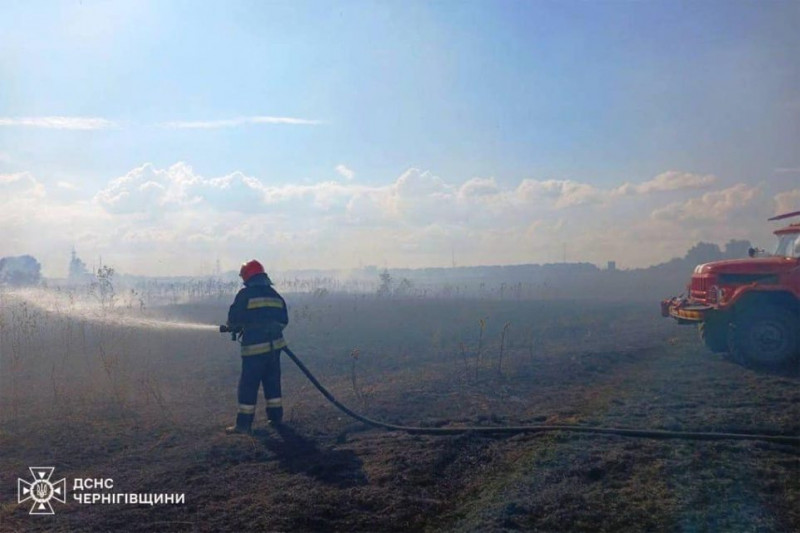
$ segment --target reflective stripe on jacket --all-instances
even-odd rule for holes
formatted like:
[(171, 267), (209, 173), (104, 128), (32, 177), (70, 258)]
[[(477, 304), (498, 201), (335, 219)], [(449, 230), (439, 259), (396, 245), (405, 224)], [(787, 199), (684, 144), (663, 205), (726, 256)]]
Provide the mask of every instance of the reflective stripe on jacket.
[(269, 352), (283, 348), (287, 345), (284, 339), (280, 338), (270, 342), (247, 345), (242, 344), (241, 351), (241, 356), (257, 355), (269, 353)]
[(232, 328), (242, 327), (243, 331), (241, 339), (241, 355), (245, 356), (265, 354), (287, 346), (281, 334), (283, 329), (288, 323), (288, 314), (285, 301), (270, 284), (266, 275), (259, 274), (252, 277), (237, 294), (228, 314), (228, 326)]

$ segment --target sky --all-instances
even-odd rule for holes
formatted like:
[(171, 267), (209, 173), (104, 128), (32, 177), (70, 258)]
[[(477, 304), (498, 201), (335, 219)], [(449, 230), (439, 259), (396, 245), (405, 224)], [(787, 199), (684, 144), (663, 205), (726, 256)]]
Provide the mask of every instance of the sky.
[(124, 273), (151, 275), (201, 275), (211, 273), (218, 259), (224, 271), (257, 257), (269, 270), (376, 267), (427, 267), (584, 261), (602, 265), (613, 259), (620, 268), (644, 267), (683, 255), (694, 243), (749, 239), (761, 247), (772, 248), (777, 224), (766, 218), (800, 208), (800, 1), (490, 1), (204, 2), (190, 1), (3, 1), (0, 10), (0, 256), (32, 254), (48, 276), (65, 276), (72, 246), (90, 266), (101, 261)]

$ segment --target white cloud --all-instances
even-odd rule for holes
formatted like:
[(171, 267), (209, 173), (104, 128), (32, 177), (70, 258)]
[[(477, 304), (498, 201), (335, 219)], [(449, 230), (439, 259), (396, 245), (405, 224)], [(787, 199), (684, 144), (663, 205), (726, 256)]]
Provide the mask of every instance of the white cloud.
[(164, 207), (171, 204), (180, 205), (190, 205), (198, 201), (197, 196), (191, 196), (187, 189), (198, 180), (191, 173), (191, 168), (187, 168), (183, 163), (178, 163), (167, 169), (157, 169), (149, 162), (140, 167), (133, 169), (123, 176), (115, 179), (104, 189), (98, 192), (93, 200), (110, 212), (119, 214), (154, 211), (159, 211)]
[(347, 180), (353, 180), (355, 176), (355, 172), (343, 164), (340, 164), (335, 167), (336, 172)]
[(303, 209), (312, 208), (324, 210), (329, 210), (337, 206), (343, 208), (352, 196), (370, 188), (362, 186), (331, 181), (312, 184), (305, 184), (301, 185), (291, 184), (276, 186), (263, 186), (263, 198), (266, 205), (275, 207), (283, 205), (289, 206), (293, 209)]
[(250, 124), (274, 124), (297, 125), (320, 125), (325, 123), (319, 120), (288, 117), (260, 116), (253, 116), (251, 117), (240, 117), (231, 119), (213, 120), (187, 121), (172, 121), (160, 123), (160, 127), (171, 129), (209, 129), (237, 127)]
[(727, 220), (732, 213), (749, 205), (759, 194), (759, 187), (742, 184), (738, 184), (723, 190), (709, 192), (699, 197), (692, 198), (684, 202), (676, 202), (655, 210), (651, 213), (652, 219), (688, 221), (700, 221), (704, 220), (720, 222)]
[(76, 185), (70, 182), (62, 180), (61, 180), (56, 183), (57, 187), (62, 189), (74, 191), (79, 189)]
[(136, 213), (163, 214), (168, 209), (178, 210), (190, 208), (228, 212), (251, 213), (255, 212), (276, 213), (289, 208), (298, 213), (308, 209), (325, 211), (338, 207), (343, 209), (353, 196), (368, 189), (361, 186), (330, 181), (311, 184), (301, 184), (267, 185), (258, 179), (237, 171), (221, 177), (206, 178), (194, 172), (191, 166), (184, 163), (177, 163), (166, 169), (158, 169), (147, 163), (112, 181), (94, 196), (94, 201), (112, 213), (125, 214)]
[(626, 183), (614, 190), (614, 194), (624, 195), (641, 194), (649, 194), (655, 192), (675, 191), (689, 189), (698, 189), (707, 187), (718, 181), (715, 175), (702, 175), (671, 170), (658, 175), (653, 179), (637, 184)]
[(21, 172), (10, 174), (0, 174), (0, 197), (9, 201), (42, 198), (46, 193), (45, 186), (38, 181), (28, 172)]
[(775, 215), (777, 215), (800, 210), (800, 189), (794, 189), (794, 190), (782, 192), (774, 196), (775, 206)]
[[(762, 197), (760, 187), (740, 184), (690, 198), (685, 190), (675, 189), (669, 203), (659, 194), (619, 195), (619, 185), (601, 187), (575, 180), (523, 180), (513, 184), (491, 177), (474, 177), (463, 180), (447, 179), (415, 167), (382, 184), (367, 185), (346, 180), (305, 183), (269, 183), (237, 171), (220, 176), (202, 176), (185, 162), (162, 168), (147, 163), (109, 181), (88, 199), (81, 190), (52, 192), (30, 173), (0, 174), (0, 232), (5, 235), (5, 253), (33, 253), (52, 272), (60, 275), (72, 244), (88, 257), (99, 255), (121, 271), (157, 274), (199, 274), (194, 265), (211, 264), (217, 254), (234, 265), (251, 256), (265, 257), (271, 265), (296, 268), (325, 266), (342, 267), (385, 262), (393, 266), (433, 266), (450, 264), (450, 250), (454, 247), (458, 264), (516, 263), (560, 261), (566, 242), (568, 259), (601, 263), (616, 258), (621, 266), (653, 264), (681, 254), (699, 240), (722, 243), (732, 238), (754, 238), (753, 228), (770, 228), (763, 222), (773, 208), (799, 209), (800, 189)], [(657, 178), (634, 185), (644, 191), (702, 184), (702, 180)], [(53, 188), (68, 189), (71, 182), (55, 182)]]
[(410, 168), (397, 179), (394, 185), (396, 195), (405, 198), (418, 198), (424, 196), (448, 196), (453, 193), (454, 187), (444, 182), (444, 180), (428, 171), (423, 171), (416, 168)]
[[(97, 130), (118, 128), (119, 124), (108, 119), (97, 117), (56, 116), (44, 116), (42, 117), (0, 117), (0, 126), (13, 127), (26, 127), (52, 129), (77, 130)], [(186, 121), (170, 121), (158, 123), (158, 127), (170, 129), (208, 129), (229, 128), (255, 124), (308, 125), (321, 125), (326, 123), (320, 120), (289, 117), (265, 116), (252, 116), (250, 117), (239, 117), (231, 119)]]
[(356, 225), (361, 224), (369, 224), (373, 225), (387, 222), (388, 206), (386, 189), (374, 189), (372, 190), (363, 190), (354, 193), (347, 202), (345, 210), (345, 220), (350, 224)]
[(551, 202), (553, 207), (557, 209), (592, 204), (599, 204), (606, 200), (608, 192), (597, 188), (591, 185), (570, 180), (548, 180), (542, 181), (526, 179), (520, 183), (515, 192), (515, 197), (524, 202), (537, 202), (545, 200)]
[(103, 118), (89, 117), (51, 116), (44, 117), (22, 117), (18, 118), (0, 117), (0, 126), (16, 126), (55, 129), (80, 130), (96, 130), (113, 128), (117, 126), (114, 122)]
[(458, 197), (462, 199), (479, 198), (498, 194), (500, 190), (494, 178), (485, 179), (476, 177), (467, 181), (458, 188)]

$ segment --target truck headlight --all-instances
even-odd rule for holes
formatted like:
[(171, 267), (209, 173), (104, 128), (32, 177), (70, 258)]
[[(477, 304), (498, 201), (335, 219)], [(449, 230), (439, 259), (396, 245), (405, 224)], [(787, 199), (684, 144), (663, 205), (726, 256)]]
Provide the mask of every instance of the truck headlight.
[(707, 302), (711, 303), (715, 303), (719, 301), (720, 297), (720, 291), (719, 286), (713, 285), (708, 288), (706, 298)]
[(726, 290), (722, 287), (718, 287), (717, 290), (717, 296), (716, 294), (717, 302), (720, 304), (724, 303), (728, 295)]

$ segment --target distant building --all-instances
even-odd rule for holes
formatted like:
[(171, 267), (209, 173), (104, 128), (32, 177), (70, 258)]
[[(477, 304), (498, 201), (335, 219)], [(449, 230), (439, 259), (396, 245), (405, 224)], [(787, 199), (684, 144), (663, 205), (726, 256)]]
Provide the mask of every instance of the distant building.
[(616, 262), (614, 261), (608, 261), (607, 266), (607, 270), (610, 271), (616, 271)]
[(85, 264), (77, 255), (75, 248), (73, 247), (71, 254), (71, 258), (69, 266), (68, 280), (73, 283), (82, 283), (87, 281), (91, 276), (87, 269)]

